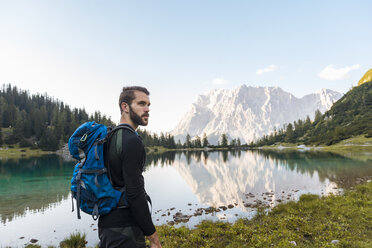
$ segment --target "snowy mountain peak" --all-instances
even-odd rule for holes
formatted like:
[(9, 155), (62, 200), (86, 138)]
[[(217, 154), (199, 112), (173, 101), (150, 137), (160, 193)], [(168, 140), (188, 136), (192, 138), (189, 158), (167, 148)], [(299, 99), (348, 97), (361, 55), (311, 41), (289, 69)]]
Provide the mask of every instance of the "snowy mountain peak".
[(255, 140), (265, 134), (269, 134), (276, 129), (283, 127), (283, 125), (299, 119), (305, 119), (307, 115), (313, 118), (316, 110), (319, 109), (322, 113), (329, 109), (333, 103), (341, 97), (341, 93), (326, 89), (321, 89), (315, 93), (307, 95), (301, 98), (296, 97), (290, 93), (284, 91), (279, 87), (255, 87), (242, 85), (233, 90), (221, 89), (213, 90), (207, 94), (199, 95), (196, 101), (171, 133), (175, 138), (183, 141), (188, 132), (192, 138), (197, 135), (202, 136), (205, 132), (211, 144), (216, 144), (222, 133), (227, 134), (230, 139), (235, 138), (239, 138), (243, 143)]

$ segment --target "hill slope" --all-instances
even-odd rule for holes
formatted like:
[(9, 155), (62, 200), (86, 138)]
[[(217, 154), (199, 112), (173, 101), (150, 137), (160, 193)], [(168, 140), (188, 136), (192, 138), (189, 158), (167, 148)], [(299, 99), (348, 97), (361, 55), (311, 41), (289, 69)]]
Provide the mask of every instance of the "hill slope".
[(329, 111), (325, 113), (323, 121), (318, 126), (326, 125), (330, 128), (334, 128), (337, 132), (338, 129), (342, 135), (343, 132), (346, 136), (366, 134), (372, 131), (372, 82), (368, 82), (355, 88), (350, 91), (343, 97), (333, 105), (333, 106)]
[(86, 121), (91, 120), (109, 125), (113, 122), (98, 111), (89, 116), (85, 109), (70, 108), (68, 105), (45, 94), (44, 95), (38, 94), (32, 95), (27, 91), (19, 89), (10, 85), (4, 85), (0, 90), (0, 146), (4, 145), (26, 147), (40, 148), (46, 150), (57, 150), (62, 144), (66, 142), (75, 129), (81, 124)]
[[(271, 136), (267, 136), (260, 140), (256, 145), (270, 145), (279, 142), (300, 143), (320, 145), (320, 144), (331, 145), (354, 136), (363, 135), (367, 137), (372, 137), (372, 82), (366, 82), (361, 85), (352, 89), (336, 102), (333, 105), (324, 115), (319, 115), (311, 125), (297, 125), (297, 128), (293, 128), (296, 124), (289, 124), (284, 132), (282, 129), (277, 135)], [(298, 123), (306, 123), (300, 121)]]
[(364, 76), (359, 80), (358, 85), (359, 86), (367, 82), (371, 82), (372, 80), (372, 69), (370, 69), (370, 70), (366, 72)]

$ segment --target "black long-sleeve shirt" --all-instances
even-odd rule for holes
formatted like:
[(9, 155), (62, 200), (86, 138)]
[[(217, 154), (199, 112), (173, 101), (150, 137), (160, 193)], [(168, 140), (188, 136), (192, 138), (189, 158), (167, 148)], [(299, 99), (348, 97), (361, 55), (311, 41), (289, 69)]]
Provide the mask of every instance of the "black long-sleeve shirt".
[(119, 208), (114, 209), (108, 214), (100, 217), (98, 223), (99, 227), (122, 227), (134, 225), (138, 225), (147, 237), (155, 232), (155, 228), (152, 221), (146, 198), (146, 193), (144, 187), (144, 179), (142, 175), (146, 157), (144, 146), (140, 137), (133, 131), (125, 129), (120, 129), (111, 136), (106, 152), (106, 156), (108, 156), (110, 175), (114, 187), (122, 188), (124, 185), (126, 188), (127, 197), (130, 207), (125, 209)]

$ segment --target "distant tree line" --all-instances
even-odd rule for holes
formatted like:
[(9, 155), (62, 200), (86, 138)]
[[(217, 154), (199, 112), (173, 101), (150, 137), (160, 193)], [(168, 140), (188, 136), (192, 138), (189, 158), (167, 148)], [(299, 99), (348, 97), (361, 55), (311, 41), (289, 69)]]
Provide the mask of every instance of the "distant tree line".
[(175, 141), (173, 136), (169, 134), (160, 133), (160, 135), (145, 130), (139, 129), (136, 130), (141, 137), (145, 146), (150, 147), (157, 146), (161, 146), (166, 148), (173, 149), (177, 148), (177, 145)]
[(177, 148), (202, 148), (209, 147), (213, 148), (218, 147), (224, 147), (233, 148), (240, 147), (242, 146), (241, 142), (239, 138), (231, 140), (229, 144), (228, 139), (228, 138), (226, 134), (224, 132), (221, 136), (219, 140), (217, 145), (211, 145), (208, 140), (207, 136), (204, 132), (202, 139), (198, 135), (191, 139), (191, 136), (187, 133), (186, 138), (184, 144), (182, 145), (179, 144)]

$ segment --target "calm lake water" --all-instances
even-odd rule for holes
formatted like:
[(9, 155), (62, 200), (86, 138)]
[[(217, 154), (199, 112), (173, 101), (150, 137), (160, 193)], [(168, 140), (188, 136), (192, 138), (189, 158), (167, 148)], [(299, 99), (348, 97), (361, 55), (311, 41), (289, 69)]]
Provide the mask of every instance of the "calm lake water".
[[(352, 187), (356, 182), (372, 177), (372, 155), (363, 153), (363, 160), (349, 158), (331, 153), (318, 152), (246, 151), (223, 152), (189, 152), (181, 153), (171, 152), (158, 155), (148, 156), (146, 170), (144, 174), (147, 190), (153, 201), (152, 215), (155, 225), (165, 224), (173, 220), (173, 215), (180, 211), (186, 215), (192, 215), (188, 222), (179, 224), (192, 227), (203, 219), (228, 221), (232, 222), (241, 217), (252, 217), (256, 210), (247, 205), (258, 203), (273, 206), (281, 202), (298, 199), (301, 194), (310, 193), (321, 195), (341, 192), (343, 188)], [(88, 246), (93, 246), (98, 243), (97, 224), (91, 217), (83, 213), (81, 221), (76, 218), (76, 212), (71, 212), (71, 198), (69, 189), (71, 174), (75, 162), (66, 162), (54, 155), (30, 159), (20, 159), (16, 160), (0, 158), (0, 246), (22, 247), (32, 239), (39, 239), (38, 244), (44, 246), (57, 244), (76, 230), (87, 233)], [(212, 207), (229, 206), (233, 207), (218, 212), (193, 216), (198, 209)]]

